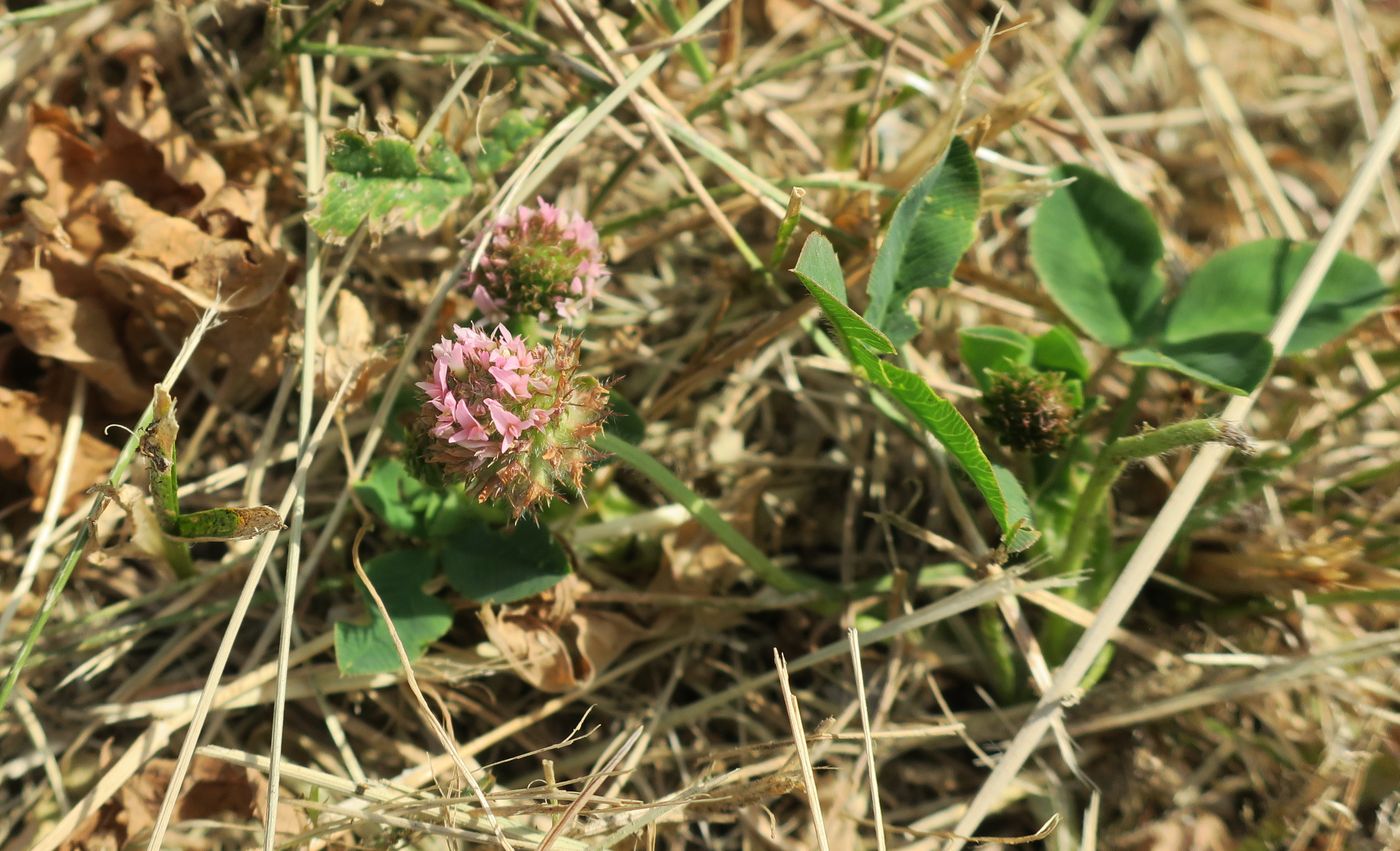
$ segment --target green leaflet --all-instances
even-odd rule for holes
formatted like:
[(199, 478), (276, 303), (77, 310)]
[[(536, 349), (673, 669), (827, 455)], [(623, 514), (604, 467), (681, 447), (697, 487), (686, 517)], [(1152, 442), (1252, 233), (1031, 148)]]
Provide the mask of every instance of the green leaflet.
[[(364, 565), (366, 573), (387, 610), (410, 662), (422, 657), (431, 643), (445, 635), (452, 625), (452, 610), (450, 604), (424, 593), (422, 587), (436, 571), (438, 559), (432, 552), (423, 550), (405, 550), (386, 553), (372, 559)], [(401, 664), (387, 626), (366, 590), (357, 582), (369, 614), (369, 622), (363, 625), (337, 621), (334, 630), (337, 665), (344, 676), (399, 671)]]
[(835, 296), (845, 291), (833, 250), (822, 235), (813, 234), (804, 248), (795, 273), (826, 314), (852, 363), (872, 382), (903, 408), (945, 447), (973, 482), (986, 501), (1003, 533), (1006, 549), (1012, 553), (1030, 546), (1039, 536), (1029, 525), (1029, 506), (1018, 484), (1012, 494), (1007, 490), (1015, 479), (992, 465), (982, 449), (978, 438), (956, 407), (936, 394), (918, 375), (879, 358), (896, 350), (889, 339)]
[(947, 287), (957, 263), (972, 242), (980, 207), (980, 174), (972, 151), (962, 139), (955, 136), (943, 158), (920, 178), (897, 205), (870, 275), (866, 290), (871, 300), (864, 318), (898, 345), (914, 337), (917, 328), (902, 306), (916, 289)]
[(391, 136), (372, 137), (354, 130), (343, 130), (334, 135), (327, 158), (326, 191), (307, 215), (315, 232), (330, 243), (344, 242), (366, 221), (371, 234), (378, 235), (403, 225), (420, 234), (435, 230), (454, 206), (471, 192), (474, 183), (465, 163), (436, 136), (417, 154), (409, 140)]
[[(1263, 336), (1272, 328), (1281, 307), (1316, 248), (1315, 244), (1268, 239), (1241, 245), (1214, 256), (1189, 277), (1167, 315), (1164, 339), (1168, 345), (1180, 345), (1211, 336), (1251, 333)], [(1322, 346), (1341, 336), (1381, 306), (1390, 294), (1374, 266), (1351, 254), (1341, 251), (1331, 264), (1316, 295), (1305, 312), (1283, 355), (1296, 354)]]
[(444, 573), (452, 588), (464, 597), (481, 602), (504, 604), (533, 596), (551, 588), (571, 572), (569, 557), (550, 532), (529, 518), (521, 518), (511, 529), (495, 529), (480, 521), (472, 523), (445, 540), (441, 556)]
[(1055, 172), (1055, 179), (1074, 178), (1075, 182), (1058, 190), (1042, 202), (1030, 230), (1031, 262), (1053, 300), (1086, 334), (1106, 346), (1117, 348), (1143, 344), (1152, 334), (1165, 285), (1155, 269), (1163, 254), (1160, 234), (1149, 210), (1109, 179), (1089, 169), (1066, 164)]
[(985, 392), (989, 387), (988, 372), (1004, 372), (1016, 365), (1030, 365), (1035, 344), (1029, 337), (1012, 329), (996, 326), (979, 326), (959, 330), (960, 352), (963, 363), (972, 374), (979, 387)]

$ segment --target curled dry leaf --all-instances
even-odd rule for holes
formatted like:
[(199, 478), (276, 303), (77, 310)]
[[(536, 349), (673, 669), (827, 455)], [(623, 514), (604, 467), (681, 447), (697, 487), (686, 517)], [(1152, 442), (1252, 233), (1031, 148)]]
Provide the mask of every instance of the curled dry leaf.
[[(30, 506), (35, 512), (43, 509), (53, 478), (63, 433), (65, 412), (62, 404), (41, 402), (37, 394), (0, 387), (0, 476), (7, 478), (24, 477), (33, 496)], [(65, 508), (72, 508), (84, 492), (94, 483), (106, 478), (117, 456), (117, 450), (88, 433), (83, 433), (80, 438), (70, 479), (69, 491), (65, 496)]]
[(165, 539), (147, 493), (135, 485), (127, 483), (115, 489), (105, 485), (99, 486), (126, 515), (126, 529), (118, 543), (105, 547), (102, 552), (109, 557), (134, 557), (142, 560), (151, 559), (161, 560), (165, 558), (164, 544)]
[(522, 604), (504, 606), (497, 610), (487, 606), (482, 608), (480, 615), (488, 638), (522, 679), (544, 692), (559, 693), (588, 685), (594, 678), (643, 634), (643, 629), (624, 616), (613, 612), (576, 609), (576, 597), (588, 589), (587, 583), (571, 575), (552, 589)]
[(102, 298), (94, 295), (71, 296), (61, 292), (52, 271), (42, 268), (24, 268), (0, 278), (0, 319), (10, 324), (19, 340), (35, 354), (65, 362), (124, 405), (133, 407), (143, 403), (149, 392), (136, 381), (123, 356), (116, 329), (112, 326), (109, 308)]
[(373, 325), (368, 310), (357, 295), (342, 289), (337, 295), (334, 340), (323, 347), (317, 391), (324, 398), (330, 398), (336, 391), (342, 382), (356, 370), (360, 370), (347, 394), (343, 406), (350, 410), (361, 404), (377, 385), (378, 381), (392, 366), (393, 361), (382, 348), (375, 346)]
[[(131, 299), (149, 299), (153, 294), (159, 302), (168, 301), (168, 295), (177, 295), (202, 310), (212, 308), (228, 314), (263, 303), (283, 281), (287, 266), (286, 257), (273, 249), (254, 230), (244, 239), (218, 238), (191, 220), (169, 216), (153, 208), (122, 183), (111, 181), (102, 184), (97, 197), (97, 208), (104, 220), (129, 240), (122, 249), (98, 257), (94, 267), (100, 277), (113, 284), (112, 290)], [(216, 213), (215, 221), (237, 220), (252, 207), (252, 200), (240, 196), (246, 191), (261, 200), (261, 191), (224, 188), (199, 208)]]
[(177, 124), (169, 111), (167, 100), (158, 78), (159, 65), (149, 53), (137, 52), (129, 58), (126, 78), (123, 85), (104, 92), (103, 102), (112, 121), (106, 139), (112, 148), (131, 151), (141, 158), (159, 157), (158, 169), (183, 188), (198, 191), (204, 199), (210, 198), (225, 186), (225, 172), (215, 159), (199, 149), (194, 139)]
[[(174, 816), (175, 821), (232, 822), (242, 827), (265, 822), (267, 779), (257, 771), (209, 757), (196, 756), (192, 764)], [(156, 759), (147, 763), (140, 773), (124, 784), (115, 796), (85, 820), (61, 847), (65, 851), (86, 851), (122, 848), (153, 825), (173, 773), (174, 759)], [(278, 806), (277, 831), (279, 835), (296, 836), (311, 827), (303, 811), (288, 802)], [(243, 829), (222, 838), (241, 846), (248, 835)], [(310, 848), (329, 848), (325, 838), (310, 842)], [(234, 847), (217, 843), (212, 847)]]
[(667, 569), (658, 573), (650, 586), (651, 591), (706, 595), (731, 586), (743, 576), (746, 569), (744, 562), (725, 545), (719, 542), (697, 522), (689, 521), (664, 536), (661, 543)]
[(22, 202), (21, 209), (27, 223), (35, 232), (38, 237), (51, 239), (62, 247), (68, 248), (72, 247), (71, 241), (63, 227), (57, 213), (41, 200), (31, 198)]
[(148, 40), (126, 40), (118, 57), (128, 67), (125, 81), (102, 96), (101, 134), (60, 107), (33, 107), (24, 148), (26, 159), (17, 175), (41, 188), (41, 197), (27, 199), (23, 208), (28, 227), (9, 230), (0, 242), (0, 321), (11, 324), (26, 347), (84, 373), (119, 411), (137, 410), (146, 403), (149, 387), (203, 310), (212, 306), (224, 313), (224, 322), (196, 355), (196, 365), (206, 373), (237, 364), (239, 393), (250, 395), (266, 389), (279, 373), (288, 330), (287, 255), (277, 248), (277, 231), (266, 223), (262, 189), (229, 183), (222, 168), (180, 127), (168, 109)]

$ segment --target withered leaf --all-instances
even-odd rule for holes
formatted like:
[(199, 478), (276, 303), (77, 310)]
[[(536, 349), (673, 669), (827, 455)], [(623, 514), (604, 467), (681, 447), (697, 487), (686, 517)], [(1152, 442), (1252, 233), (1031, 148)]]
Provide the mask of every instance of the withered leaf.
[(91, 296), (70, 297), (61, 293), (52, 273), (48, 269), (30, 267), (17, 270), (0, 277), (0, 320), (10, 324), (19, 340), (33, 352), (68, 364), (91, 380), (96, 387), (126, 407), (141, 406), (148, 394), (131, 374), (111, 321), (109, 309), (100, 298)]
[[(33, 496), (31, 507), (35, 512), (43, 509), (51, 485), (62, 438), (64, 413), (60, 404), (43, 404), (37, 394), (0, 387), (0, 472), (8, 476), (23, 475)], [(71, 508), (89, 486), (107, 476), (117, 456), (117, 450), (88, 433), (80, 437), (64, 507)]]
[(503, 655), (516, 674), (542, 692), (561, 693), (586, 685), (644, 634), (643, 629), (621, 614), (603, 611), (576, 609), (576, 596), (588, 587), (577, 575), (571, 575), (548, 591), (522, 604), (503, 606), (498, 610), (484, 606), (480, 614), (488, 639)]
[[(107, 138), (114, 147), (146, 147), (157, 153), (165, 173), (182, 187), (198, 188), (203, 198), (209, 198), (225, 185), (225, 173), (217, 161), (199, 149), (195, 142), (175, 121), (169, 111), (165, 94), (157, 76), (159, 65), (150, 54), (139, 54), (131, 57), (125, 82), (120, 88), (110, 89), (105, 93), (104, 102), (113, 121), (109, 124)], [(120, 140), (123, 131), (135, 134), (136, 140)]]
[(358, 296), (346, 290), (340, 290), (336, 302), (335, 341), (323, 346), (317, 391), (325, 399), (334, 394), (342, 382), (356, 370), (360, 370), (348, 392), (343, 404), (349, 410), (362, 403), (376, 385), (378, 379), (384, 375), (394, 362), (383, 349), (375, 346), (373, 324), (368, 310)]
[(102, 186), (98, 197), (100, 210), (109, 223), (131, 239), (123, 249), (99, 257), (95, 270), (106, 279), (167, 291), (178, 295), (201, 309), (215, 308), (223, 312), (243, 310), (261, 303), (283, 282), (288, 258), (264, 245), (212, 236), (188, 220), (171, 216), (153, 208), (123, 184), (111, 180)]

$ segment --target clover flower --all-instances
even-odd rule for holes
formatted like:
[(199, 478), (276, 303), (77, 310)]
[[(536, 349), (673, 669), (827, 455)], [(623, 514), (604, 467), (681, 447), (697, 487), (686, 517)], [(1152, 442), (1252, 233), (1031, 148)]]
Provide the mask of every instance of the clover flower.
[(579, 489), (586, 467), (600, 456), (588, 441), (599, 432), (607, 411), (608, 390), (591, 377), (578, 375), (579, 342), (556, 336), (552, 344), (530, 345), (501, 326), (490, 333), (475, 327), (454, 326), (454, 337), (445, 337), (433, 347), (429, 379), (416, 385), (427, 395), (420, 414), (422, 456), (447, 478), (464, 482), (481, 500), (506, 498), (517, 516), (556, 496), (555, 485), (563, 483)]
[(492, 225), (490, 243), (478, 267), (464, 283), (487, 322), (500, 322), (512, 316), (536, 315), (542, 322), (556, 318), (568, 324), (589, 308), (608, 275), (596, 228), (581, 215), (563, 210), (538, 198), (538, 208), (521, 206), (513, 213), (502, 214)]
[(1072, 434), (1077, 407), (1066, 385), (1064, 376), (1058, 372), (1039, 372), (1023, 366), (1016, 366), (1004, 372), (989, 372), (989, 385), (983, 396), (983, 404), (987, 411), (983, 419), (998, 435), (999, 441), (1014, 450), (1042, 454), (1054, 452), (1062, 447)]

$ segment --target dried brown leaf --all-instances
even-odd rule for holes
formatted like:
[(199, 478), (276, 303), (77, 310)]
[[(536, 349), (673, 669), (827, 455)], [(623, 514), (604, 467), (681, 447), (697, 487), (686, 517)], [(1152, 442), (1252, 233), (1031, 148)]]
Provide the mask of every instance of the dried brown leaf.
[[(232, 821), (245, 824), (261, 824), (264, 820), (267, 779), (258, 771), (208, 757), (195, 756), (175, 811), (175, 821)], [(174, 759), (157, 759), (151, 761), (124, 785), (113, 798), (81, 824), (60, 848), (64, 851), (88, 851), (120, 848), (153, 825), (173, 773)], [(279, 807), (277, 822), (278, 834), (291, 836), (305, 831), (310, 825), (304, 812), (284, 802)], [(325, 842), (314, 842), (310, 847), (325, 848)]]
[[(0, 475), (23, 476), (33, 496), (30, 506), (35, 512), (43, 509), (53, 478), (64, 427), (64, 412), (61, 404), (45, 403), (34, 393), (0, 387)], [(80, 438), (70, 479), (69, 491), (65, 496), (65, 507), (70, 509), (90, 485), (107, 477), (117, 456), (116, 449), (85, 432)]]
[(121, 87), (107, 90), (103, 99), (111, 120), (108, 125), (106, 138), (110, 147), (154, 152), (158, 156), (164, 173), (181, 187), (198, 190), (201, 194), (195, 201), (211, 197), (225, 185), (225, 174), (218, 162), (198, 148), (195, 142), (174, 120), (168, 108), (166, 96), (157, 76), (160, 67), (153, 56), (142, 53), (130, 57), (125, 82)]
[(643, 635), (644, 631), (625, 616), (612, 612), (576, 609), (574, 604), (578, 594), (586, 590), (587, 584), (575, 576), (570, 576), (549, 592), (524, 603), (499, 608), (483, 607), (480, 614), (488, 638), (522, 679), (542, 691), (560, 693), (586, 686), (605, 668)]
[(235, 395), (242, 398), (265, 390), (282, 371), (290, 311), (285, 285), (290, 259), (278, 246), (276, 229), (267, 225), (263, 189), (227, 183), (222, 168), (173, 120), (159, 82), (150, 39), (109, 39), (128, 68), (126, 82), (102, 96), (106, 118), (100, 140), (71, 113), (56, 107), (33, 107), (24, 148), (32, 175), (44, 188), (42, 198), (31, 199), (24, 209), (29, 226), (7, 234), (0, 252), (0, 321), (10, 322), (27, 348), (80, 370), (123, 411), (144, 406), (150, 382), (164, 370), (172, 349), (188, 332), (202, 310), (214, 307), (224, 313), (224, 324), (208, 337), (195, 362), (204, 371), (237, 365), (240, 370)]
[(356, 370), (360, 371), (343, 404), (349, 410), (363, 403), (393, 362), (383, 350), (375, 346), (373, 323), (368, 310), (360, 299), (350, 291), (342, 290), (337, 295), (334, 340), (323, 348), (317, 392), (325, 399), (334, 394), (342, 382)]
[(10, 324), (23, 344), (37, 354), (64, 362), (90, 379), (94, 385), (125, 407), (139, 407), (150, 394), (134, 378), (128, 366), (115, 329), (111, 323), (111, 311), (101, 298), (86, 295), (71, 298), (60, 291), (52, 273), (47, 269), (30, 267), (17, 270), (0, 278), (0, 320)]
[[(175, 293), (201, 310), (212, 308), (231, 313), (258, 305), (281, 286), (287, 267), (286, 255), (270, 249), (263, 240), (226, 239), (211, 235), (191, 221), (162, 213), (138, 197), (128, 186), (111, 180), (102, 186), (98, 198), (99, 208), (107, 222), (130, 239), (122, 249), (98, 258), (95, 269), (106, 280), (135, 287), (156, 288), (156, 293), (136, 293), (135, 297), (164, 299)], [(219, 200), (231, 199), (230, 190), (219, 194)]]

